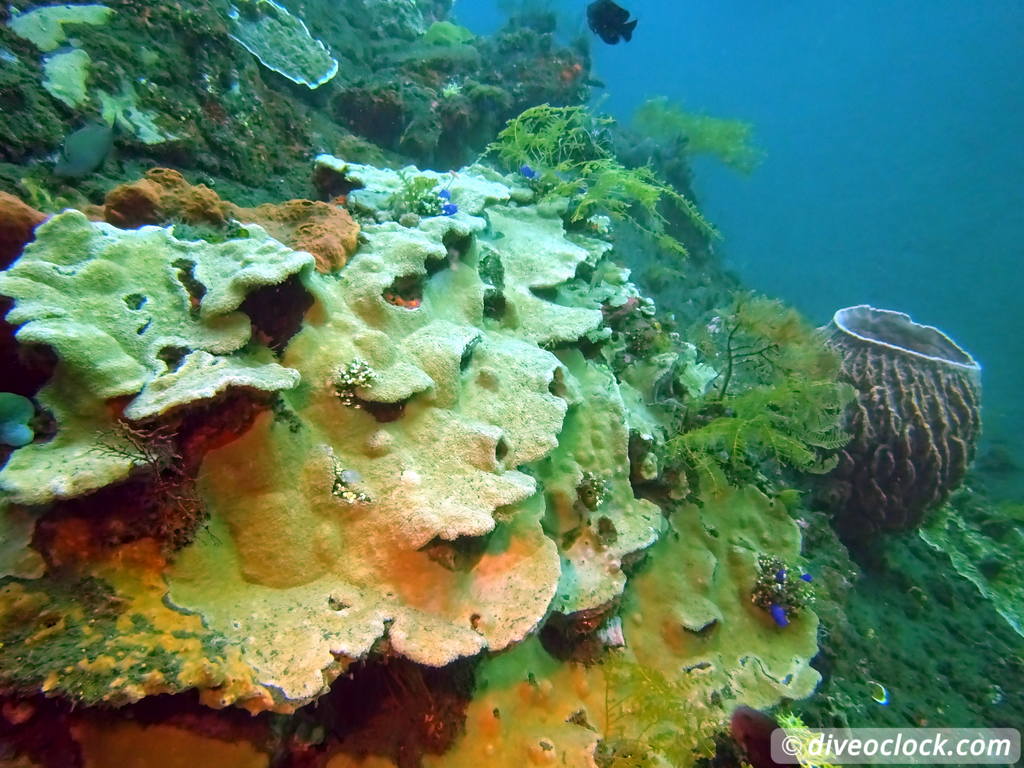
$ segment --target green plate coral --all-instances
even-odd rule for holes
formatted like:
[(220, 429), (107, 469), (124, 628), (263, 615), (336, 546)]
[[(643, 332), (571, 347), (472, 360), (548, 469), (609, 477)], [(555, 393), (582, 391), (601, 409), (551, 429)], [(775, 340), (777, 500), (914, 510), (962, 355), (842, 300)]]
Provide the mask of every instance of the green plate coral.
[[(215, 243), (176, 240), (166, 228), (120, 232), (70, 211), (52, 219), (0, 286), (16, 298), (21, 340), (53, 347), (59, 364), (37, 400), (58, 422), (54, 440), (17, 449), (0, 477), (9, 500), (3, 521), (17, 551), (0, 553), (10, 578), (0, 587), (0, 670), (9, 688), (119, 706), (153, 695), (194, 689), (207, 706), (290, 713), (322, 696), (356, 662), (395, 655), (432, 668), (479, 655), (479, 686), (467, 718), (480, 727), (455, 743), (445, 765), (457, 765), (497, 749), (507, 761), (563, 754), (567, 765), (592, 765), (599, 744), (634, 737), (611, 727), (603, 699), (606, 670), (558, 660), (539, 642), (539, 631), (554, 611), (564, 617), (601, 615), (608, 644), (624, 632), (628, 664), (655, 671), (682, 695), (695, 732), (681, 742), (681, 754), (693, 755), (732, 699), (762, 706), (812, 690), (815, 617), (806, 610), (783, 630), (751, 602), (760, 554), (795, 558), (800, 533), (781, 506), (749, 487), (705, 495), (704, 506), (661, 507), (635, 495), (631, 432), (662, 433), (660, 410), (644, 401), (649, 382), (625, 383), (593, 348), (608, 337), (603, 302), (636, 296), (623, 271), (608, 265), (609, 242), (567, 231), (558, 208), (512, 202), (514, 181), (479, 168), (450, 177), (406, 168), (402, 174), (321, 158), (320, 165), (363, 179), (351, 202), (366, 218), (359, 250), (340, 272), (315, 273), (310, 255), (290, 251), (247, 224), (248, 236)], [(126, 476), (139, 483), (131, 453), (102, 450), (104, 428), (167, 424), (201, 406), (204, 420), (226, 407), (228, 390), (252, 405), (249, 420), (216, 437), (186, 461), (206, 526), (171, 553), (147, 537), (91, 551), (82, 543), (103, 517), (68, 516), (65, 497), (115, 491)], [(276, 356), (254, 338), (248, 302), (262, 286), (287, 286), (308, 298), (299, 328)], [(448, 189), (456, 214), (372, 223), (408, 181)], [(48, 572), (23, 555), (36, 519), (45, 519), (43, 546), (66, 567)]]

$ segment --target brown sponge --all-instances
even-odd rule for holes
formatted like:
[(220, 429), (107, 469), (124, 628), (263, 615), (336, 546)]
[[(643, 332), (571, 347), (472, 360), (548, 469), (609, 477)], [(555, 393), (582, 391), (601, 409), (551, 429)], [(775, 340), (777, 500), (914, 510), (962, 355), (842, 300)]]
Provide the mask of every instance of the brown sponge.
[(838, 310), (827, 328), (827, 343), (839, 353), (842, 361), (842, 377), (856, 388), (858, 395), (847, 411), (846, 429), (853, 437), (841, 452), (840, 462), (830, 477), (837, 507), (839, 530), (860, 539), (877, 530), (905, 530), (919, 526), (928, 510), (943, 502), (951, 491), (959, 485), (973, 456), (980, 429), (980, 364), (937, 328), (913, 322), (907, 314), (860, 305)]

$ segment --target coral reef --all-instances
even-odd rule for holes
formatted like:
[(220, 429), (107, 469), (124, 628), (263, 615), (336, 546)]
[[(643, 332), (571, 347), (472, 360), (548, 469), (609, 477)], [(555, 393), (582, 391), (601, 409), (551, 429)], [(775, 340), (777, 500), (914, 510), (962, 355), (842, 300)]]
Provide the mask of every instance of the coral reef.
[(919, 530), (919, 535), (929, 545), (947, 555), (956, 571), (975, 586), (981, 594), (1018, 634), (1024, 635), (1024, 601), (1024, 565), (1018, 555), (1024, 535), (1024, 505), (1012, 502), (995, 503), (965, 491), (958, 494)]
[(710, 754), (712, 736), (737, 700), (764, 706), (782, 696), (801, 697), (813, 690), (819, 676), (805, 661), (814, 653), (817, 622), (810, 612), (782, 630), (748, 601), (734, 599), (736, 586), (751, 589), (756, 578), (758, 552), (770, 551), (787, 558), (795, 556), (800, 536), (782, 506), (755, 492), (729, 492), (711, 500), (703, 509), (686, 506), (673, 515), (673, 527), (649, 552), (649, 564), (632, 576), (622, 599), (621, 614), (625, 648), (608, 655), (601, 664), (561, 663), (534, 638), (480, 665), (474, 699), (466, 713), (466, 732), (441, 759), (424, 761), (426, 765), (521, 764), (587, 766), (609, 764), (631, 751), (640, 759), (687, 767)]
[[(757, 472), (775, 471), (785, 466), (816, 474), (830, 472), (839, 460), (834, 452), (850, 439), (843, 429), (845, 408), (855, 395), (852, 386), (838, 381), (839, 360), (794, 310), (764, 297), (739, 292), (728, 309), (720, 309), (694, 337), (701, 352), (719, 373), (709, 380), (708, 392), (699, 394), (680, 431), (668, 444), (674, 460), (682, 462), (695, 484), (720, 485), (726, 476), (738, 483), (753, 482)], [(773, 470), (766, 466), (766, 458), (775, 462)]]
[[(748, 173), (762, 157), (749, 126), (649, 100), (629, 128), (585, 106), (595, 86), (586, 39), (564, 43), (553, 7), (543, 0), (500, 0), (509, 22), (490, 36), (457, 25), (450, 0), (242, 1), (43, 5), (17, 0), (0, 9), (0, 676), (0, 765), (50, 767), (144, 765), (148, 768), (408, 768), (546, 765), (594, 767), (737, 765), (748, 745), (728, 724), (752, 715), (805, 734), (810, 726), (1018, 725), (1022, 711), (1020, 505), (986, 497), (978, 474), (958, 491), (978, 433), (976, 363), (944, 335), (899, 314), (855, 306), (818, 332), (784, 304), (744, 291), (720, 257), (717, 232), (699, 209), (690, 159), (701, 154)], [(889, 537), (877, 531), (912, 527), (945, 500), (919, 530)], [(993, 452), (986, 477), (1015, 468)]]
[(229, 15), (232, 21), (231, 37), (259, 59), (261, 64), (291, 81), (314, 90), (330, 80), (338, 73), (338, 63), (321, 41), (313, 39), (303, 21), (290, 13), (288, 9), (271, 0), (238, 0), (238, 6), (232, 6)]
[(402, 49), (382, 52), (374, 70), (354, 78), (335, 102), (338, 117), (349, 129), (417, 162), (449, 168), (471, 160), (506, 121), (527, 108), (540, 103), (559, 105), (579, 103), (587, 91), (588, 58), (577, 48), (562, 47), (555, 41), (553, 30), (506, 27), (493, 38), (473, 38), (452, 25), (441, 27), (436, 23)]
[[(94, 203), (112, 187), (155, 163), (182, 169), (202, 183), (219, 182), (234, 202), (249, 206), (282, 199), (311, 197), (305, 165), (310, 155), (326, 151), (377, 163), (417, 162), (453, 168), (472, 160), (508, 118), (536, 103), (574, 104), (586, 96), (589, 63), (584, 51), (556, 44), (552, 31), (506, 30), (493, 38), (472, 37), (446, 19), (448, 3), (440, 0), (432, 8), (403, 0), (366, 0), (337, 7), (312, 3), (293, 9), (265, 0), (216, 5), (192, 1), (156, 5), (144, 0), (114, 0), (103, 5), (16, 6), (9, 24), (0, 24), (0, 44), (11, 59), (0, 71), (5, 118), (0, 128), (0, 162), (18, 163), (22, 169), (0, 174), (0, 191), (25, 194), (24, 168), (31, 167), (31, 182), (55, 194), (66, 193), (70, 181)], [(47, 158), (80, 129), (98, 124), (116, 127), (117, 153), (104, 153), (97, 162), (51, 165)], [(273, 194), (262, 188), (270, 178), (276, 179)]]
[(813, 595), (809, 585), (813, 578), (810, 574), (804, 573), (796, 576), (793, 568), (778, 557), (770, 556), (761, 556), (758, 560), (759, 575), (752, 594), (752, 602), (769, 613), (778, 626), (788, 626), (788, 622), (813, 602)]
[(35, 434), (28, 424), (35, 414), (34, 405), (29, 399), (17, 394), (6, 392), (0, 392), (0, 443), (17, 448), (32, 442)]
[(52, 379), (37, 395), (38, 402), (52, 413), (60, 426), (53, 440), (20, 448), (0, 473), (0, 486), (15, 503), (40, 504), (85, 493), (126, 477), (133, 464), (126, 456), (95, 452), (93, 432), (111, 429), (115, 418), (103, 401), (113, 398), (131, 398), (120, 405), (126, 419), (149, 419), (188, 402), (209, 398), (233, 385), (273, 391), (295, 385), (297, 375), (255, 352), (241, 352), (250, 337), (249, 319), (237, 309), (247, 293), (262, 285), (275, 284), (311, 265), (312, 257), (286, 249), (256, 229), (251, 239), (216, 245), (179, 242), (163, 229), (147, 228), (123, 233), (108, 225), (90, 223), (80, 211), (66, 211), (37, 228), (36, 238), (19, 261), (0, 277), (0, 291), (16, 301), (7, 321), (21, 324), (16, 335), (21, 344), (43, 344), (53, 349), (60, 361)]
[(649, 167), (626, 168), (612, 153), (606, 129), (611, 120), (594, 118), (584, 107), (554, 107), (545, 104), (531, 108), (510, 120), (487, 151), (496, 156), (509, 170), (516, 169), (531, 182), (542, 199), (567, 198), (570, 222), (586, 221), (597, 215), (606, 215), (618, 220), (626, 219), (635, 227), (653, 237), (661, 248), (686, 256), (688, 252), (684, 244), (668, 230), (670, 221), (659, 209), (660, 205), (669, 203), (689, 220), (689, 224), (707, 239), (718, 235), (692, 201), (659, 179)]
[[(476, 685), (461, 689), (435, 731), (412, 736), (418, 760), (451, 766), (492, 753), (507, 762), (565, 756), (568, 765), (592, 765), (602, 737), (614, 752), (633, 737), (625, 720), (606, 733), (605, 668), (581, 665), (624, 643), (627, 664), (676, 688), (686, 703), (672, 716), (697, 725), (673, 752), (694, 760), (737, 697), (761, 706), (812, 690), (815, 617), (805, 609), (782, 629), (751, 602), (759, 557), (796, 558), (799, 532), (783, 506), (751, 488), (705, 493), (701, 507), (637, 498), (633, 477), (657, 478), (658, 461), (635, 468), (634, 435), (663, 440), (674, 407), (657, 406), (591, 349), (619, 344), (638, 294), (609, 259), (608, 241), (564, 228), (563, 209), (514, 200), (520, 181), (479, 166), (444, 175), (409, 167), (400, 173), (321, 156), (320, 181), (341, 187), (362, 228), (354, 255), (328, 272), (314, 271), (312, 257), (276, 242), (241, 209), (163, 169), (111, 193), (102, 212), (127, 230), (67, 210), (40, 226), (21, 259), (0, 277), (22, 345), (52, 347), (57, 367), (32, 400), (53, 419), (52, 435), (16, 449), (2, 471), (5, 583), (0, 588), (0, 673), (6, 690), (134, 710), (156, 695), (196, 692), (204, 705), (279, 713), (294, 744), (316, 701), (323, 718), (348, 680), (368, 680), (377, 664), (409, 665), (400, 685), (422, 685), (420, 669), (435, 669), (431, 691), (474, 657)], [(83, 754), (99, 755), (175, 737), (172, 722), (141, 730), (120, 716), (101, 724), (86, 706), (72, 741)], [(290, 284), (296, 320), (287, 333), (265, 331), (261, 303)], [(410, 218), (392, 205), (397, 192), (412, 187), (458, 208)], [(258, 763), (265, 743), (234, 727), (228, 713), (218, 720), (239, 745), (229, 764)], [(336, 765), (348, 764), (348, 754), (326, 722), (318, 740)], [(648, 370), (640, 359), (619, 363), (646, 390)], [(692, 354), (681, 348), (678, 364), (702, 375)], [(202, 748), (204, 736), (186, 726), (178, 735)], [(612, 300), (619, 305), (615, 331), (605, 325)], [(377, 748), (397, 758), (412, 745)]]
[(148, 171), (143, 179), (116, 187), (107, 194), (104, 203), (103, 216), (106, 221), (122, 229), (132, 229), (145, 225), (160, 225), (176, 220), (188, 224), (215, 227), (224, 226), (228, 216), (228, 207), (213, 190), (204, 185), (190, 185), (178, 171), (164, 168), (155, 168)]
[(30, 41), (41, 51), (48, 52), (58, 49), (67, 39), (67, 31), (63, 26), (77, 24), (102, 25), (108, 23), (111, 12), (111, 8), (98, 4), (84, 4), (78, 5), (66, 4), (62, 5), (37, 7), (25, 12), (14, 11), (8, 25), (18, 36)]
[[(976, 523), (993, 514), (985, 502), (963, 489), (950, 499), (967, 525), (935, 519), (914, 534), (878, 537), (870, 559), (856, 551), (863, 564), (856, 564), (838, 539), (827, 514), (800, 511), (804, 534), (805, 566), (815, 577), (815, 612), (821, 621), (823, 643), (815, 666), (823, 672), (823, 682), (814, 696), (788, 705), (807, 722), (826, 727), (918, 727), (952, 723), (982, 723), (995, 727), (1013, 727), (1024, 702), (1021, 692), (1024, 669), (1020, 661), (1021, 637), (998, 611), (1009, 603), (1004, 600), (979, 599), (978, 587), (951, 569), (950, 556), (934, 547), (950, 548), (954, 558), (985, 558), (987, 546), (978, 550), (970, 541), (977, 533)], [(879, 684), (888, 692), (888, 703), (882, 705), (873, 696)], [(1014, 578), (1007, 569), (1005, 585)]]
[(80, 49), (74, 49), (67, 51), (57, 51), (43, 58), (44, 79), (42, 85), (54, 98), (73, 109), (80, 108), (88, 102), (88, 96), (86, 84), (89, 77), (89, 70), (92, 62), (87, 52)]

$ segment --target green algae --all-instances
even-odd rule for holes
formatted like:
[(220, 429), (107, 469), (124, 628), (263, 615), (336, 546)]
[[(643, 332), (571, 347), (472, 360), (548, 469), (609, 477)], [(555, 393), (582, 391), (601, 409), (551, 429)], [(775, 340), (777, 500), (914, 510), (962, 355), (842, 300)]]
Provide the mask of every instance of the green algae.
[(739, 120), (720, 118), (702, 114), (689, 112), (665, 98), (654, 98), (645, 102), (636, 109), (633, 119), (635, 128), (642, 134), (652, 137), (669, 146), (680, 146), (687, 155), (711, 155), (727, 166), (746, 174), (752, 173), (762, 158), (763, 153), (753, 142), (753, 124)]

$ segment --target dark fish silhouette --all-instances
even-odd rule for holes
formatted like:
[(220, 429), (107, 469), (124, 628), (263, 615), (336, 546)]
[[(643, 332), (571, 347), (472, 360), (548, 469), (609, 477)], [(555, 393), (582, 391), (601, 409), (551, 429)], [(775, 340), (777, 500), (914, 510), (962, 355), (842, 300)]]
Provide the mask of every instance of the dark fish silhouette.
[(630, 41), (633, 31), (637, 24), (637, 20), (628, 21), (630, 12), (621, 7), (611, 0), (596, 0), (587, 6), (587, 17), (589, 28), (606, 43), (615, 44), (621, 40)]

